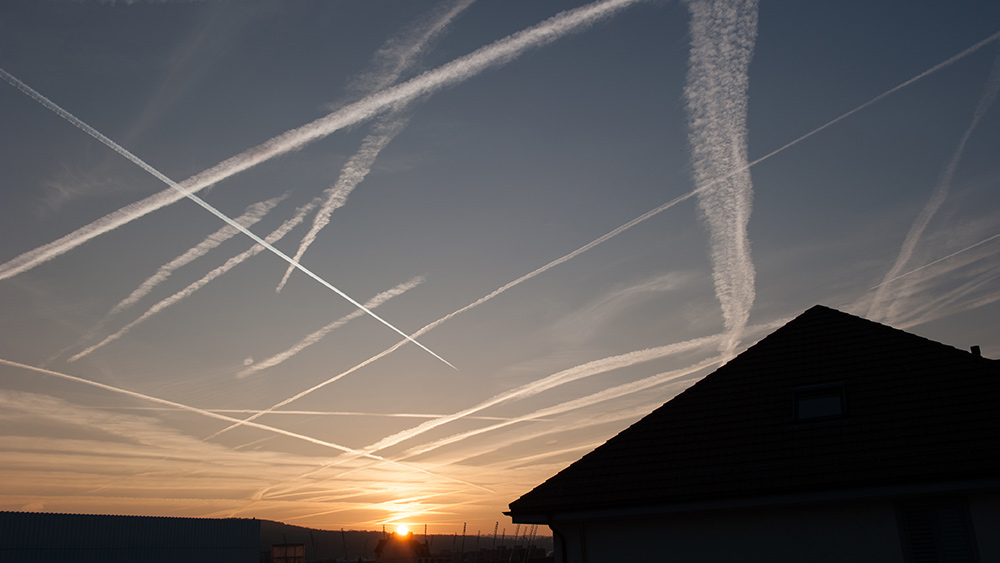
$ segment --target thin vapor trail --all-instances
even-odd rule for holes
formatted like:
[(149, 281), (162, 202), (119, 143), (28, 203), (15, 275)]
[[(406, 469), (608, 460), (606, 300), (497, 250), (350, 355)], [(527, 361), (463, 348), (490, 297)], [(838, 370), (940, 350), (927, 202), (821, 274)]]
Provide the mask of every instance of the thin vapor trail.
[[(236, 378), (244, 378), (252, 374), (277, 365), (289, 359), (306, 348), (318, 342), (332, 331), (346, 324), (350, 321), (364, 315), (362, 311), (356, 310), (351, 313), (340, 318), (311, 333), (288, 349), (265, 360), (256, 363), (237, 374)], [(411, 279), (377, 295), (365, 303), (366, 307), (373, 310), (380, 306), (389, 300), (416, 287), (426, 281), (422, 275)]]
[(728, 355), (718, 355), (687, 367), (662, 373), (636, 381), (609, 388), (592, 394), (555, 405), (506, 421), (443, 438), (408, 450), (396, 458), (399, 460), (417, 456), (472, 437), (520, 423), (558, 415), (637, 392), (692, 374), (711, 366), (723, 363), (728, 359)]
[[(299, 262), (306, 251), (315, 240), (318, 234), (330, 221), (330, 217), (335, 210), (345, 205), (350, 194), (364, 179), (370, 171), (379, 154), (407, 125), (408, 118), (387, 118), (378, 121), (370, 134), (364, 140), (360, 148), (345, 164), (336, 183), (323, 192), (326, 198), (314, 218), (312, 226), (303, 238), (293, 258), (294, 262)], [(289, 265), (275, 291), (280, 292), (288, 280), (295, 267)]]
[[(235, 421), (245, 422), (228, 416), (210, 411), (113, 386), (71, 375), (0, 358), (0, 364), (72, 381), (102, 389), (108, 391), (202, 415), (207, 417), (230, 422)], [(383, 457), (364, 453), (348, 447), (257, 423), (247, 423), (251, 427), (285, 436), (328, 448), (351, 454), (357, 453), (368, 459), (390, 464), (437, 478), (445, 479), (490, 492), (494, 492), (485, 487), (428, 471), (424, 469), (393, 461)]]
[[(263, 251), (264, 247), (260, 245), (254, 245), (249, 249), (228, 259), (224, 264), (215, 268), (198, 280), (190, 284), (183, 289), (155, 304), (139, 317), (97, 343), (69, 358), (68, 362), (75, 362), (96, 350), (122, 337), (133, 328), (159, 312), (187, 298), (206, 285), (245, 261)], [(270, 243), (275, 243), (286, 235), (295, 227), (303, 221), (307, 213), (316, 207), (319, 200), (315, 199), (297, 209), (295, 214), (268, 235), (266, 240)]]
[[(92, 327), (74, 344), (62, 349), (43, 363), (43, 367), (60, 357), (69, 350), (83, 343), (91, 340), (104, 328), (111, 318), (135, 304), (143, 297), (149, 293), (158, 285), (170, 277), (174, 271), (204, 255), (238, 233), (237, 230), (227, 225), (208, 236), (201, 242), (184, 253), (159, 268), (155, 274), (146, 280), (126, 298), (116, 305), (99, 321)], [(286, 196), (279, 197), (253, 204), (246, 209), (244, 214), (233, 220), (248, 228), (257, 222)]]
[[(149, 293), (158, 285), (166, 280), (178, 269), (205, 255), (212, 250), (240, 232), (236, 229), (227, 225), (208, 236), (202, 241), (179, 256), (159, 268), (155, 274), (146, 280), (127, 297), (112, 308), (105, 316), (109, 317), (115, 315), (132, 306)], [(284, 195), (250, 205), (241, 216), (235, 218), (234, 221), (248, 228), (257, 223), (281, 201), (287, 196)]]
[(876, 320), (883, 320), (894, 315), (898, 300), (887, 302), (890, 298), (888, 292), (889, 279), (899, 279), (901, 273), (910, 259), (920, 239), (933, 217), (944, 203), (950, 190), (954, 175), (970, 137), (982, 118), (995, 101), (1000, 88), (1000, 56), (996, 56), (989, 77), (978, 102), (971, 120), (947, 164), (942, 172), (929, 200), (911, 226), (893, 266), (886, 274), (879, 285), (866, 317)]
[[(347, 197), (367, 176), (379, 154), (407, 126), (408, 118), (399, 116), (407, 105), (402, 102), (377, 119), (372, 131), (363, 141), (361, 146), (343, 167), (336, 183), (325, 191), (326, 200), (314, 218), (313, 225), (300, 243), (294, 259), (300, 261), (319, 233), (329, 223), (332, 212), (346, 204)], [(439, 9), (432, 21), (419, 23), (416, 30), (410, 30), (401, 37), (393, 37), (375, 53), (374, 69), (354, 81), (369, 94), (385, 88), (396, 82), (404, 71), (416, 61), (418, 56), (434, 38), (440, 34), (454, 18), (476, 0), (459, 0), (444, 10)], [(288, 267), (275, 290), (280, 293), (288, 280), (294, 268)]]
[[(351, 411), (323, 411), (301, 410), (276, 410), (269, 414), (276, 415), (322, 416), (374, 417), (391, 418), (412, 418), (429, 419), (447, 415), (438, 413), (386, 413)], [(116, 406), (112, 407), (101, 407), (102, 409), (150, 411), (166, 411), (175, 410), (164, 407), (129, 407)], [(213, 412), (227, 414), (249, 414), (256, 413), (257, 409), (205, 409)], [(508, 417), (486, 416), (472, 416), (468, 419), (477, 420), (502, 421), (511, 419)]]
[(709, 228), (715, 292), (720, 303), (728, 336), (721, 346), (724, 351), (731, 353), (736, 349), (746, 326), (755, 296), (755, 274), (746, 227), (751, 213), (752, 185), (749, 170), (747, 142), (748, 67), (753, 54), (757, 25), (757, 0), (698, 0), (687, 3), (691, 16), (691, 51), (687, 83), (684, 90), (687, 105), (694, 180), (697, 187), (712, 186), (698, 193), (698, 206)]
[(944, 261), (996, 239), (1000, 237), (1000, 232), (985, 239), (933, 261), (896, 276), (886, 280), (868, 290), (874, 290), (884, 285), (915, 273)]
[[(419, 337), (447, 321), (496, 297), (508, 290), (611, 239), (625, 231), (693, 197), (715, 184), (709, 183), (671, 200), (633, 219), (577, 249), (547, 264), (504, 285), (482, 298), (444, 316), (413, 333), (414, 338)], [(876, 96), (870, 100), (808, 132), (772, 151), (746, 164), (744, 168), (732, 171), (730, 175), (737, 174), (771, 158), (800, 143), (840, 121), (870, 106), (905, 87), (942, 69), (975, 52), (1000, 38), (999, 31), (969, 48), (892, 88)], [(251, 420), (273, 411), (332, 383), (390, 354), (407, 343), (403, 340), (345, 371), (313, 386), (266, 409), (247, 419)], [(717, 179), (723, 182), (729, 176)]]
[[(640, 391), (689, 375), (712, 365), (723, 363), (731, 357), (725, 353), (679, 369), (661, 373), (628, 383), (605, 389), (587, 396), (571, 400), (493, 425), (463, 433), (410, 449), (402, 455), (400, 459), (421, 454), (475, 435), (523, 422), (554, 416)], [(619, 359), (632, 355), (655, 351), (668, 355), (717, 344), (729, 336), (723, 333), (656, 348), (603, 359), (566, 370), (559, 373), (571, 373), (588, 367), (600, 369), (600, 363), (614, 364)], [(364, 448), (365, 451), (378, 451), (433, 428), (436, 421), (430, 421), (396, 435), (385, 439), (377, 444)], [(748, 331), (759, 332), (768, 332), (787, 323), (791, 319), (779, 319), (766, 324), (748, 327)], [(569, 380), (552, 382), (546, 381), (561, 374), (557, 374), (523, 386), (529, 388), (537, 384), (546, 389), (580, 378), (577, 373)], [(639, 358), (629, 364), (617, 367), (624, 367), (647, 360)], [(456, 415), (451, 415), (438, 420), (452, 421)], [(583, 378), (600, 372), (582, 374)], [(491, 399), (481, 404), (492, 403)], [(426, 429), (417, 430), (426, 425)]]
[(601, 373), (619, 369), (716, 344), (720, 341), (719, 335), (714, 335), (604, 358), (573, 367), (498, 394), (471, 407), (444, 417), (422, 423), (417, 426), (392, 435), (364, 448), (364, 451), (378, 451), (392, 446), (433, 429), (497, 405), (511, 401), (528, 398), (549, 389)]
[[(82, 130), (169, 186), (176, 193), (170, 194), (174, 201), (186, 197), (253, 240), (258, 244), (284, 260), (354, 305), (450, 367), (458, 369), (447, 361), (371, 311), (309, 269), (295, 261), (272, 245), (197, 196), (189, 189), (175, 182), (115, 142), (5, 71), (0, 68), (0, 75), (17, 88), (61, 117)], [(98, 220), (59, 240), (22, 255), (0, 266), (0, 279), (5, 279), (58, 255), (99, 234), (125, 223), (117, 222), (131, 216), (129, 221), (153, 210), (146, 211), (139, 215), (125, 211), (159, 196), (162, 192), (136, 204), (132, 204)], [(96, 233), (83, 238), (76, 235), (82, 231)], [(113, 216), (117, 218), (110, 223), (101, 223)], [(199, 187), (203, 188), (219, 180)]]
[(8, 82), (43, 105), (128, 158), (172, 188), (122, 208), (53, 242), (28, 252), (0, 265), (0, 280), (19, 274), (68, 251), (93, 238), (186, 197), (197, 202), (194, 193), (275, 157), (301, 148), (334, 132), (369, 119), (389, 109), (464, 81), (486, 70), (509, 63), (529, 50), (544, 46), (570, 33), (581, 31), (642, 0), (603, 0), (562, 12), (532, 27), (513, 34), (398, 85), (368, 96), (309, 123), (281, 134), (230, 158), (178, 184), (173, 182), (145, 163), (2, 69), (0, 75)]
[(421, 22), (399, 36), (391, 38), (373, 56), (373, 70), (364, 73), (353, 81), (354, 87), (366, 94), (384, 89), (397, 81), (403, 73), (416, 63), (419, 56), (435, 38), (439, 36), (461, 12), (468, 8), (476, 0), (457, 0), (447, 8), (440, 7), (428, 18), (429, 22)]

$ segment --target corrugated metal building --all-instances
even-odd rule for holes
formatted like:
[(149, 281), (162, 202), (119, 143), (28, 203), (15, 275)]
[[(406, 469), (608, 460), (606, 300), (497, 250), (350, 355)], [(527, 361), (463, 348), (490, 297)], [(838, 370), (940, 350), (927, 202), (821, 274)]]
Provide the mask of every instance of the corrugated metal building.
[(244, 519), (221, 519), (7, 512), (0, 512), (0, 562), (60, 563), (70, 561), (82, 563), (96, 562), (107, 563), (132, 562), (165, 563), (169, 562), (258, 563), (260, 555), (260, 521)]

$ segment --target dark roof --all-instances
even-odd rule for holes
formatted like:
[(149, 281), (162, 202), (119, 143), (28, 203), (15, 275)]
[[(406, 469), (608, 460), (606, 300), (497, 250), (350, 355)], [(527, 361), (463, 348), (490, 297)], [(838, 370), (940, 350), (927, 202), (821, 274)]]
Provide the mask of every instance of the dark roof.
[[(1000, 362), (822, 306), (813, 307), (572, 465), (509, 505), (513, 518), (520, 516), (657, 506), (850, 489), (994, 478), (1000, 477)], [(842, 382), (847, 406), (845, 417), (807, 422), (795, 422), (793, 392), (803, 387)]]

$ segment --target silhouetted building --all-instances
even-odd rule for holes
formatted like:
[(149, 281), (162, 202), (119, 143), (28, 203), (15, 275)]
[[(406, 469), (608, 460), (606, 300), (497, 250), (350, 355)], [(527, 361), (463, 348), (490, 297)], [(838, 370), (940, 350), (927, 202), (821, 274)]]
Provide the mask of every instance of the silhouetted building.
[(62, 563), (119, 562), (172, 563), (183, 561), (187, 563), (257, 563), (260, 558), (260, 521), (247, 519), (219, 519), (8, 512), (0, 512), (0, 562)]
[(819, 562), (1000, 561), (1000, 362), (980, 357), (976, 348), (970, 353), (818, 305), (802, 314), (670, 401), (510, 505), (513, 522), (548, 524), (555, 534), (556, 561), (714, 561)]

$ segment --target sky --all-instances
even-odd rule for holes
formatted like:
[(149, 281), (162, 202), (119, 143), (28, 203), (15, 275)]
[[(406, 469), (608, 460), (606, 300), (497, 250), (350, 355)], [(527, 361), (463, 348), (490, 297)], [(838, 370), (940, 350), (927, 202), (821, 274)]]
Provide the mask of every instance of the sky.
[(804, 310), (822, 304), (1000, 359), (1000, 107), (1000, 4), (986, 0), (861, 2), (582, 0), (240, 0), (169, 1), (14, 0), (0, 3), (0, 376), (0, 510), (261, 518), (326, 529), (427, 525), (430, 533), (513, 531), (506, 505), (636, 421)]

